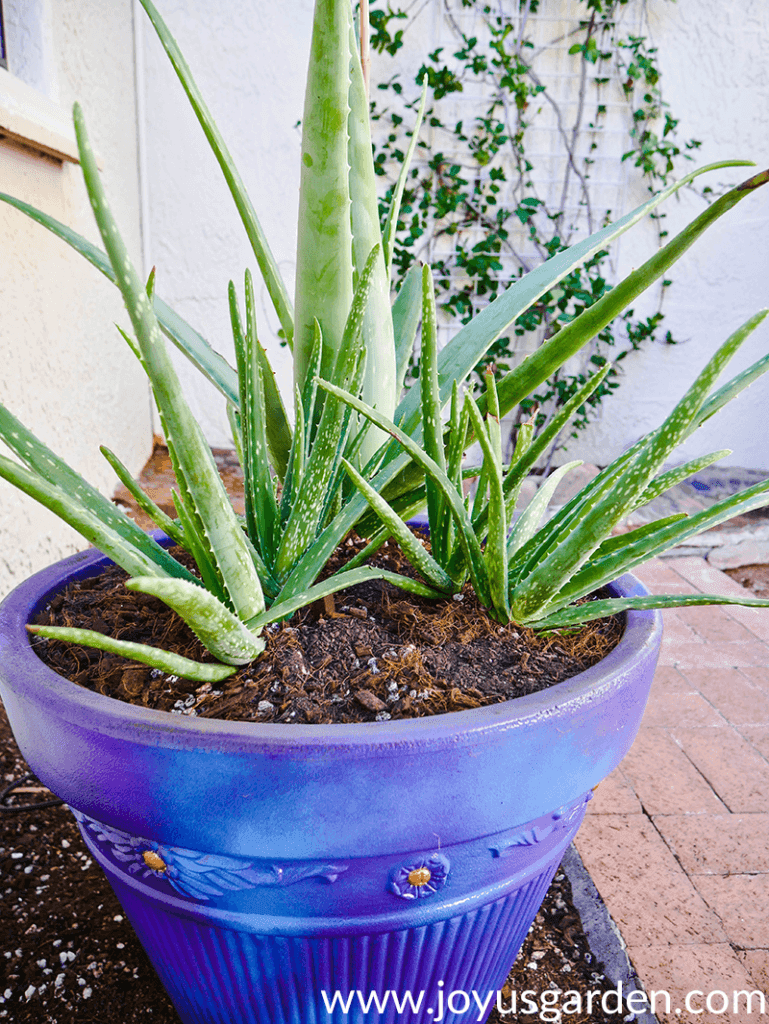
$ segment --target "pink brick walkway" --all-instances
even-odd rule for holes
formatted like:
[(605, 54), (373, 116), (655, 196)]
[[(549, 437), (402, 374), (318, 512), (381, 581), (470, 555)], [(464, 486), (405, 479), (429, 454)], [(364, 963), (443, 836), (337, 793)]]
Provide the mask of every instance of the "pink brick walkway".
[[(664, 612), (665, 636), (647, 710), (638, 737), (622, 765), (598, 788), (575, 844), (622, 935), (632, 961), (647, 990), (667, 990), (671, 995), (671, 1014), (656, 1004), (660, 1021), (739, 1024), (769, 1019), (756, 1012), (687, 1014), (683, 996), (692, 990), (727, 992), (761, 989), (769, 995), (769, 609), (707, 606)], [(735, 582), (697, 557), (654, 561), (636, 573), (652, 592), (745, 594)], [(695, 997), (693, 1007), (705, 1006), (704, 998)], [(712, 1009), (721, 1009), (719, 996)]]

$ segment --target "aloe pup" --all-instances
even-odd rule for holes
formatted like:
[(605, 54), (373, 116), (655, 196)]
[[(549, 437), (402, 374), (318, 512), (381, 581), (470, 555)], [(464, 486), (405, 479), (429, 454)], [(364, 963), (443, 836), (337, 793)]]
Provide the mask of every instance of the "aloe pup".
[[(228, 296), (237, 363), (235, 370), (155, 293), (154, 271), (146, 285), (134, 269), (111, 214), (79, 107), (75, 107), (75, 128), (85, 182), (105, 249), (100, 250), (51, 218), (8, 196), (0, 196), (71, 244), (120, 288), (134, 334), (125, 336), (151, 381), (179, 487), (175, 500), (177, 518), (169, 519), (139, 490), (113, 452), (104, 452), (117, 474), (159, 525), (193, 556), (200, 575), (192, 574), (32, 436), (7, 409), (0, 409), (0, 435), (19, 461), (0, 457), (0, 474), (53, 510), (130, 574), (128, 588), (155, 595), (182, 616), (219, 664), (183, 664), (168, 653), (122, 644), (119, 652), (192, 679), (221, 678), (261, 653), (261, 627), (325, 595), (372, 577), (385, 577), (417, 593), (435, 597), (457, 590), (468, 578), (494, 616), (552, 628), (584, 620), (585, 611), (572, 602), (641, 560), (724, 516), (764, 503), (764, 484), (701, 520), (666, 522), (618, 544), (609, 533), (625, 512), (680, 477), (657, 472), (675, 444), (766, 368), (764, 360), (712, 397), (707, 397), (721, 364), (757, 321), (750, 321), (718, 354), (667, 422), (602, 474), (539, 532), (537, 520), (558, 477), (548, 482), (509, 532), (519, 485), (549, 440), (599, 381), (597, 377), (538, 438), (522, 427), (511, 466), (503, 467), (499, 420), (661, 275), (714, 220), (768, 179), (758, 174), (716, 202), (673, 241), (514, 370), (476, 400), (460, 388), (494, 340), (558, 281), (629, 228), (698, 174), (733, 162), (703, 168), (518, 280), (437, 352), (434, 298), (429, 270), (412, 269), (391, 305), (389, 276), (395, 228), (409, 160), (405, 161), (384, 230), (380, 231), (365, 90), (349, 0), (317, 0), (304, 114), (296, 296), (292, 304), (245, 188), (183, 57), (151, 0), (141, 0), (185, 90), (223, 172), (294, 360), (294, 423), (289, 422), (256, 322), (253, 280), (245, 273), (244, 303), (231, 283)], [(246, 514), (242, 522), (230, 505), (205, 440), (181, 393), (163, 336), (178, 346), (225, 396), (244, 471)], [(384, 522), (367, 551), (394, 533), (425, 577), (425, 584), (353, 562), (322, 583), (316, 582), (333, 551), (360, 519), (375, 524), (369, 505)], [(476, 437), (485, 456), (473, 506), (461, 496), (463, 450)], [(403, 527), (403, 519), (427, 502), (434, 548), (429, 556)], [(421, 316), (422, 372), (419, 384), (400, 394)], [(113, 638), (46, 627), (36, 631), (116, 651)], [(408, 153), (413, 154), (424, 98)], [(674, 599), (633, 599), (668, 605)]]

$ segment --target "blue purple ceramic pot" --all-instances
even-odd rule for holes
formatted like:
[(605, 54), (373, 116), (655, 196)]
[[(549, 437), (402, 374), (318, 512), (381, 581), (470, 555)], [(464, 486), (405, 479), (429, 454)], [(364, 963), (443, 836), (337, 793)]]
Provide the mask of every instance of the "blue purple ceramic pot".
[[(24, 625), (68, 580), (99, 573), (107, 563), (97, 552), (70, 557), (21, 584), (0, 608), (0, 690), (19, 746), (36, 775), (72, 808), (92, 855), (101, 864), (185, 1024), (323, 1024), (362, 1021), (458, 1022), (476, 1018), (464, 1002), (500, 988), (596, 785), (618, 764), (634, 739), (646, 701), (662, 636), (659, 613), (629, 613), (623, 641), (600, 664), (543, 692), (484, 708), (409, 721), (328, 726), (234, 723), (160, 713), (97, 695), (56, 675), (33, 655)], [(618, 595), (646, 593), (634, 578), (626, 575), (613, 586)], [(367, 1001), (372, 992), (387, 1000), (381, 1013)], [(408, 991), (418, 1010), (402, 1005)], [(340, 993), (332, 1013), (325, 1007)]]

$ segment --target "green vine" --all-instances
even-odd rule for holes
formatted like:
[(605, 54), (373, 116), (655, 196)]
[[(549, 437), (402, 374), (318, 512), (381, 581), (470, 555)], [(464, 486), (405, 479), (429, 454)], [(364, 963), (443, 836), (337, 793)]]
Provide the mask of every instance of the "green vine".
[[(613, 212), (599, 209), (593, 175), (597, 159), (606, 157), (608, 104), (612, 91), (624, 99), (625, 144), (616, 159), (631, 162), (653, 192), (665, 186), (699, 141), (678, 141), (678, 123), (661, 95), (657, 52), (646, 34), (623, 34), (622, 8), (634, 8), (645, 27), (644, 0), (579, 0), (580, 16), (558, 40), (575, 62), (576, 105), (567, 113), (553, 96), (542, 67), (546, 48), (532, 42), (532, 19), (554, 8), (555, 0), (513, 0), (506, 4), (484, 0), (433, 0), (440, 4), (456, 45), (435, 49), (416, 73), (415, 83), (427, 80), (431, 100), (415, 166), (405, 195), (396, 238), (394, 265), (400, 280), (415, 260), (430, 260), (446, 315), (463, 323), (532, 265), (566, 248), (577, 231), (595, 231)], [(548, 294), (514, 325), (513, 333), (498, 340), (477, 372), (491, 365), (504, 372), (520, 357), (520, 340), (538, 343), (552, 335), (611, 288), (610, 253), (602, 251)], [(631, 309), (597, 336), (581, 366), (560, 372), (520, 409), (519, 420), (535, 414), (539, 426), (584, 383), (589, 372), (611, 360), (616, 364), (648, 342), (676, 343), (665, 327), (661, 305), (665, 280), (656, 312), (642, 319)], [(403, 156), (403, 133), (417, 102), (412, 85), (404, 86), (397, 72), (376, 86), (371, 115), (380, 128), (374, 150), (376, 171), (394, 184)], [(380, 0), (370, 0), (371, 50), (394, 58), (412, 24), (411, 11)], [(562, 169), (556, 190), (544, 188), (530, 141), (546, 111), (556, 126)], [(464, 91), (483, 97), (471, 117), (455, 118), (451, 100)], [(594, 408), (620, 385), (620, 374), (614, 366), (588, 403)], [(463, 27), (461, 14), (470, 8), (480, 29), (471, 36)], [(582, 407), (572, 437), (589, 423), (590, 409)], [(661, 214), (656, 221), (659, 237), (666, 235)], [(384, 212), (391, 188), (381, 204)]]

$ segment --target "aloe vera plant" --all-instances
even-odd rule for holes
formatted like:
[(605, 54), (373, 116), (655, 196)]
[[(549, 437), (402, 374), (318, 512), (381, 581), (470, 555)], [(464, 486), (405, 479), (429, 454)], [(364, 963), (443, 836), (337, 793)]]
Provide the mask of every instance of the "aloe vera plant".
[[(499, 421), (666, 270), (710, 224), (768, 179), (758, 174), (714, 203), (667, 246), (589, 309), (477, 399), (459, 390), (493, 342), (546, 291), (702, 172), (742, 161), (715, 164), (692, 173), (630, 213), (544, 263), (501, 294), (439, 352), (436, 343), (435, 302), (429, 271), (413, 268), (391, 304), (389, 279), (395, 226), (409, 165), (405, 160), (384, 229), (380, 232), (365, 90), (349, 0), (317, 0), (304, 112), (296, 293), (293, 306), (240, 175), (175, 42), (151, 0), (141, 0), (221, 167), (294, 360), (294, 423), (290, 421), (259, 335), (251, 274), (245, 274), (244, 305), (232, 283), (228, 295), (237, 365), (234, 369), (155, 293), (155, 273), (145, 285), (133, 266), (109, 209), (80, 108), (74, 110), (81, 167), (105, 251), (46, 215), (7, 195), (0, 196), (74, 247), (121, 290), (134, 335), (123, 335), (149, 376), (178, 483), (175, 520), (164, 514), (137, 486), (114, 453), (103, 451), (116, 473), (158, 525), (193, 556), (199, 573), (192, 573), (31, 435), (8, 410), (0, 408), (0, 435), (17, 459), (0, 458), (0, 474), (53, 510), (129, 573), (128, 588), (159, 597), (182, 616), (218, 663), (202, 665), (91, 633), (36, 626), (37, 632), (120, 652), (192, 679), (222, 678), (261, 653), (261, 628), (319, 598), (372, 577), (385, 577), (414, 592), (435, 597), (454, 591), (468, 578), (498, 618), (554, 626), (581, 621), (571, 602), (649, 553), (711, 523), (666, 522), (620, 546), (608, 535), (619, 517), (675, 478), (657, 470), (677, 442), (767, 367), (762, 362), (707, 399), (721, 355), (666, 424), (602, 474), (557, 517), (536, 533), (537, 519), (558, 477), (548, 482), (509, 532), (520, 483), (548, 442), (601, 379), (596, 377), (538, 437), (524, 425), (510, 467), (503, 467)], [(234, 514), (200, 428), (186, 404), (163, 337), (181, 349), (225, 397), (245, 476), (245, 519)], [(426, 579), (424, 584), (361, 564), (390, 533), (397, 537)], [(328, 579), (317, 581), (333, 552), (355, 524), (369, 524), (373, 538), (363, 553)], [(462, 496), (462, 454), (472, 439), (480, 441), (484, 457), (475, 499), (470, 506)], [(433, 541), (432, 556), (413, 539), (402, 520), (427, 502)], [(420, 317), (422, 356), (420, 383), (401, 393)], [(763, 503), (763, 490), (739, 498), (725, 513)], [(408, 152), (413, 153), (424, 97)]]

